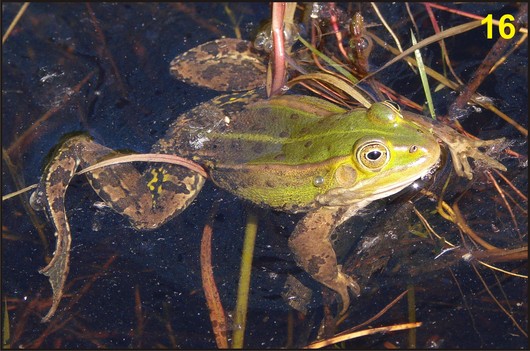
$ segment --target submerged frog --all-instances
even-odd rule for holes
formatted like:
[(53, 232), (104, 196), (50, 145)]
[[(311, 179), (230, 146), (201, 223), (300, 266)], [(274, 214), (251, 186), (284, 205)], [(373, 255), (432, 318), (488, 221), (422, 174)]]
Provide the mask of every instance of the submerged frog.
[[(152, 148), (152, 153), (173, 154), (196, 161), (207, 170), (209, 178), (218, 186), (248, 201), (283, 211), (306, 214), (296, 226), (289, 240), (289, 245), (298, 264), (317, 281), (337, 292), (342, 302), (341, 314), (346, 311), (350, 303), (349, 291), (358, 296), (360, 288), (353, 278), (343, 273), (337, 261), (330, 239), (336, 227), (356, 214), (371, 202), (396, 193), (435, 169), (440, 157), (440, 143), (428, 128), (403, 118), (398, 108), (390, 102), (375, 103), (369, 108), (347, 110), (319, 98), (297, 95), (286, 95), (267, 99), (258, 89), (218, 97), (202, 104), (178, 117), (166, 134)], [(91, 171), (86, 175), (94, 190), (114, 210), (128, 217), (136, 229), (154, 229), (165, 223), (188, 207), (196, 197), (206, 180), (201, 174), (176, 165), (156, 165), (141, 173), (131, 164), (119, 164)], [(46, 207), (55, 225), (58, 242), (54, 259), (41, 272), (49, 276), (55, 294), (52, 308), (44, 319), (49, 319), (57, 309), (68, 270), (68, 253), (70, 246), (70, 232), (64, 206), (64, 193), (78, 166), (85, 168), (116, 153), (87, 136), (81, 135), (67, 140), (56, 153), (32, 198), (33, 205)], [(231, 43), (226, 40), (213, 42), (240, 56), (244, 45)], [(190, 54), (172, 61), (172, 71), (181, 78), (177, 69), (181, 59), (190, 59)]]

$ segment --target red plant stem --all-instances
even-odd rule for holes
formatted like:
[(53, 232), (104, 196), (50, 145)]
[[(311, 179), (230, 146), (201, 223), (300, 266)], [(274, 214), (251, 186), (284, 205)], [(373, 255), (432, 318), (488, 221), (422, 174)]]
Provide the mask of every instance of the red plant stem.
[(439, 9), (452, 13), (460, 15), (466, 17), (478, 20), (482, 20), (484, 17), (467, 12), (452, 8), (446, 7), (446, 6), (431, 2), (422, 2), (422, 4)]
[[(447, 49), (446, 49), (444, 40), (440, 40), (439, 43), (442, 53), (448, 53), (444, 55), (443, 56), (447, 64), (447, 66), (453, 76), (457, 80), (459, 84), (463, 85), (463, 83), (454, 71), (451, 63)], [(435, 34), (441, 33), (440, 32), (440, 28), (430, 5), (431, 4), (425, 3), (425, 7), (431, 21)]]
[[(484, 19), (484, 16), (481, 16), (467, 12), (462, 11), (457, 9), (446, 7), (446, 6), (431, 2), (421, 2), (421, 4), (428, 5), (431, 7), (433, 7), (447, 12), (452, 13), (477, 20), (481, 20)], [(521, 27), (517, 30), (527, 34), (527, 28)], [(492, 23), (498, 23), (498, 21), (494, 19)]]
[(270, 96), (278, 95), (284, 85), (285, 81), (286, 68), (285, 67), (285, 49), (283, 31), (283, 22), (285, 10), (285, 2), (274, 2), (272, 10), (272, 23), (273, 45), (273, 57), (272, 57), (274, 65)]
[(343, 37), (342, 36), (341, 30), (339, 29), (337, 17), (335, 14), (335, 3), (331, 2), (329, 6), (334, 10), (332, 12), (331, 10), (330, 20), (333, 30), (336, 36), (339, 49), (345, 59), (349, 61), (349, 57), (344, 48), (342, 42)]

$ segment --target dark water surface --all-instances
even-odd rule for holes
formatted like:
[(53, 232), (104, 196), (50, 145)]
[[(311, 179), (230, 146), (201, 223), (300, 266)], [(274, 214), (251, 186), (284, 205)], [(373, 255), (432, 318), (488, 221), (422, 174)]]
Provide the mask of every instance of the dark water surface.
[[(43, 213), (33, 214), (27, 204), (28, 194), (2, 202), (2, 309), (7, 302), (12, 348), (216, 348), (201, 283), (199, 257), (201, 233), (214, 202), (221, 204), (214, 221), (213, 257), (215, 278), (229, 319), (235, 303), (247, 204), (208, 183), (192, 207), (156, 231), (142, 232), (133, 229), (127, 219), (97, 204), (100, 200), (83, 177), (75, 177), (65, 200), (72, 232), (71, 267), (62, 304), (50, 324), (39, 323), (50, 306), (51, 289), (45, 276), (38, 273), (55, 247), (52, 226)], [(32, 3), (2, 48), (2, 196), (39, 181), (48, 154), (66, 133), (89, 132), (98, 142), (112, 148), (147, 152), (177, 115), (217, 95), (214, 91), (190, 86), (176, 80), (169, 75), (169, 62), (177, 55), (212, 39), (235, 36), (233, 24), (222, 3)], [(353, 300), (352, 312), (339, 329), (346, 329), (368, 320), (408, 287), (415, 285), (416, 319), (424, 324), (417, 331), (417, 348), (526, 348), (529, 341), (491, 298), (474, 269), (463, 260), (439, 269), (434, 242), (411, 234), (425, 231), (405, 200), (384, 207), (375, 206), (360, 220), (347, 223), (342, 230), (351, 253), (358, 253), (367, 238), (384, 238), (388, 244), (380, 251), (385, 263), (369, 277), (361, 279), (365, 284), (361, 298)], [(289, 233), (300, 216), (258, 210), (261, 219), (254, 259), (245, 346), (252, 348), (302, 347), (315, 339), (322, 316), (321, 288), (296, 267), (287, 247)], [(516, 225), (488, 178), (482, 175), (471, 182), (453, 177), (444, 199), (451, 204), (460, 196), (460, 209), (473, 229), (497, 247), (516, 248), (527, 244), (526, 204), (496, 175), (502, 188), (522, 207), (518, 208), (510, 199)], [(528, 123), (527, 40), (478, 88), (480, 93), (491, 98), (497, 107), (527, 129)], [(527, 193), (527, 140), (515, 128), (487, 110), (460, 120), (467, 131), (484, 139), (507, 137), (520, 158), (503, 156), (502, 162), (510, 169), (503, 174), (523, 193)], [(527, 330), (527, 281), (477, 266), (489, 289), (523, 329)], [(466, 83), (496, 40), (484, 39), (485, 28), (446, 40), (456, 72)], [(421, 104), (424, 96), (418, 78), (405, 64), (399, 64), (377, 77), (401, 94)], [(268, 3), (228, 4), (244, 38), (251, 39), (260, 22), (271, 17)], [(293, 311), (280, 296), (288, 274), (292, 274), (314, 290), (309, 315), (303, 316)], [(434, 202), (424, 199), (415, 204), (440, 236), (458, 245), (463, 242), (458, 227), (430, 213), (436, 209)], [(365, 337), (344, 346), (354, 348), (407, 347), (407, 331)], [(410, 24), (403, 4), (379, 4), (388, 22), (395, 24), (404, 47), (409, 47)], [(407, 323), (408, 319), (406, 297), (370, 327)], [(481, 15), (515, 13), (516, 6), (494, 3), (485, 5), (463, 4), (458, 8)], [(438, 45), (422, 50), (425, 63), (443, 73)], [(457, 95), (444, 89), (434, 94), (437, 111), (442, 114)], [(3, 34), (22, 4), (2, 3), (2, 28)], [(433, 34), (429, 20), (418, 4), (411, 7), (427, 36)], [(526, 261), (515, 261), (495, 264), (508, 271), (527, 275)], [(460, 17), (435, 10), (438, 20), (447, 28), (464, 22)], [(373, 69), (391, 58), (382, 50), (374, 50)], [(368, 23), (380, 23), (369, 4), (361, 5)], [(372, 30), (394, 45), (390, 37), (380, 25)], [(446, 167), (441, 185), (432, 189), (440, 189), (450, 170)], [(288, 334), (288, 323), (294, 324), (294, 336)]]

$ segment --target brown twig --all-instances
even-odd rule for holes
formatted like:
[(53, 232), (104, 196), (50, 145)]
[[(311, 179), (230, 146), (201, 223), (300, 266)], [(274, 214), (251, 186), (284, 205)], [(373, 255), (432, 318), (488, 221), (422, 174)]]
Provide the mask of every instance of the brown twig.
[[(466, 105), (483, 81), (489, 74), (490, 70), (507, 49), (512, 41), (511, 39), (506, 39), (500, 37), (490, 50), (480, 65), (474, 73), (473, 76), (467, 85), (458, 96), (449, 109), (449, 113), (452, 117), (458, 115), (459, 111)], [(523, 22), (523, 18), (527, 15), (527, 11), (528, 3), (521, 3), (519, 10), (515, 17), (514, 26), (517, 32), (521, 27)]]
[(487, 242), (477, 235), (467, 224), (463, 216), (460, 211), (457, 203), (455, 202), (452, 207), (453, 213), (453, 222), (465, 233), (475, 242), (483, 247), (488, 250), (500, 250), (497, 247)]
[(386, 333), (401, 330), (406, 330), (412, 328), (417, 328), (422, 325), (421, 321), (416, 323), (407, 323), (395, 325), (373, 328), (356, 332), (351, 333), (344, 335), (338, 336), (325, 340), (316, 342), (306, 346), (305, 348), (310, 349), (315, 349), (320, 348), (340, 342), (378, 333)]
[(135, 308), (134, 307), (136, 321), (136, 325), (134, 330), (133, 341), (134, 348), (142, 349), (142, 336), (144, 332), (144, 319), (142, 311), (142, 307), (140, 291), (138, 284), (136, 284), (134, 292)]
[(374, 321), (378, 319), (382, 316), (408, 293), (408, 290), (405, 290), (393, 300), (382, 309), (377, 314), (365, 321), (359, 324), (340, 333), (336, 335), (338, 336), (343, 335), (350, 333), (363, 327), (373, 323)]
[(471, 264), (477, 276), (480, 280), (482, 283), (488, 294), (494, 301), (497, 305), (508, 317), (513, 323), (516, 328), (526, 337), (528, 337), (528, 335), (526, 331), (521, 327), (510, 312), (506, 310), (493, 294), (482, 277), (477, 268), (475, 264)]
[(208, 221), (203, 230), (203, 235), (201, 241), (200, 257), (201, 267), (201, 275), (203, 288), (208, 308), (213, 331), (218, 349), (226, 349), (229, 347), (228, 342), (228, 337), (227, 332), (228, 328), (228, 324), (226, 320), (225, 313), (215, 281), (213, 272), (211, 243), (213, 234), (212, 225), (214, 216), (217, 211), (217, 203), (216, 202), (210, 213)]
[(490, 171), (486, 171), (485, 173), (491, 181), (495, 188), (499, 194), (510, 214), (515, 229), (518, 234), (519, 237), (522, 241), (522, 237), (514, 214), (512, 209), (507, 200), (503, 190), (502, 190)]
[(502, 173), (496, 170), (494, 170), (498, 176), (499, 175), (517, 194), (519, 196), (526, 202), (528, 201), (528, 197), (525, 195), (518, 189), (514, 186), (512, 182), (507, 179)]

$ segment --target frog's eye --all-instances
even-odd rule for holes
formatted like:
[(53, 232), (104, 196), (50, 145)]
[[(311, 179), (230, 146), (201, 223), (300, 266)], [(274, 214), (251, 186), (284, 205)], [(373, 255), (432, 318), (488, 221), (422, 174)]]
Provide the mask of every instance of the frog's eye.
[(368, 141), (361, 144), (356, 148), (356, 158), (359, 164), (367, 169), (371, 171), (379, 171), (387, 164), (390, 159), (390, 153), (386, 145), (382, 141), (376, 140), (371, 140), (373, 141)]

